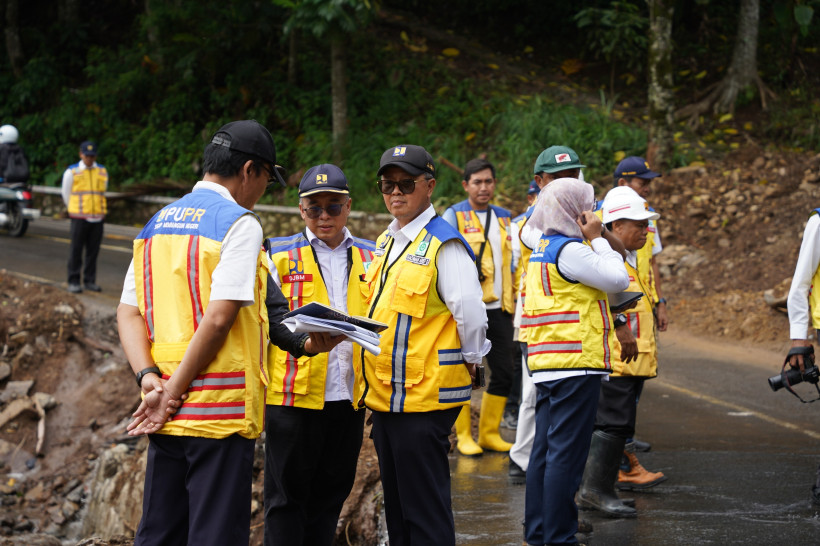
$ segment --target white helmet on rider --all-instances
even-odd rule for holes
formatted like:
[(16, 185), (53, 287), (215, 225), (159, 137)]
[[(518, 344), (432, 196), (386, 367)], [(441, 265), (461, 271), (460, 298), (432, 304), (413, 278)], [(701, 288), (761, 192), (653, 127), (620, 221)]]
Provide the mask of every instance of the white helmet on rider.
[(11, 143), (16, 143), (18, 139), (19, 135), (18, 131), (14, 126), (10, 125), (4, 125), (0, 127), (0, 144)]

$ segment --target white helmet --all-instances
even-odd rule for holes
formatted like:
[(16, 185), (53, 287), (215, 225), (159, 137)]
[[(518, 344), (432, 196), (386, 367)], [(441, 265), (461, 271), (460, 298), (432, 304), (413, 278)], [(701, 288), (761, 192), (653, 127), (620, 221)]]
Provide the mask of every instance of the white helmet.
[(18, 131), (14, 126), (10, 125), (4, 125), (0, 127), (0, 144), (7, 143), (16, 143), (18, 139), (19, 135)]

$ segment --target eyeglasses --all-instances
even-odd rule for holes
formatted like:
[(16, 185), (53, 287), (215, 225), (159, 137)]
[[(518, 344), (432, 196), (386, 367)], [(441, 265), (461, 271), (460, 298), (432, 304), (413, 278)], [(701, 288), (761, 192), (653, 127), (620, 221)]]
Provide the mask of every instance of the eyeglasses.
[(330, 217), (335, 217), (340, 215), (344, 206), (348, 203), (346, 201), (343, 203), (339, 203), (330, 205), (324, 208), (318, 206), (308, 207), (304, 207), (303, 210), (306, 216), (311, 219), (318, 219), (325, 211)]
[[(268, 177), (267, 184), (267, 188), (270, 188), (271, 186), (279, 183), (279, 180), (271, 169), (266, 165), (262, 166)], [(285, 173), (286, 175), (284, 168), (279, 166), (278, 164), (273, 167), (279, 172), (280, 176), (284, 179)]]
[(410, 194), (414, 192), (417, 181), (414, 179), (407, 179), (395, 181), (380, 179), (377, 181), (377, 185), (380, 191), (384, 194), (392, 194), (397, 185), (402, 194)]

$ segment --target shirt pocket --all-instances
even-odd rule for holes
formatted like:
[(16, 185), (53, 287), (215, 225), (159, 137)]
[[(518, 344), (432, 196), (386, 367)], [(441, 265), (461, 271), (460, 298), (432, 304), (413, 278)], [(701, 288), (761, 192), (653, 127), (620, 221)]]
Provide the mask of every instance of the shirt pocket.
[(315, 289), (313, 281), (296, 281), (296, 282), (282, 283), (282, 294), (288, 299), (291, 309), (294, 309), (308, 302), (312, 301)]
[(417, 318), (422, 318), (425, 314), (429, 290), (432, 283), (433, 273), (432, 267), (428, 266), (405, 265), (398, 273), (392, 300), (390, 306), (391, 310)]

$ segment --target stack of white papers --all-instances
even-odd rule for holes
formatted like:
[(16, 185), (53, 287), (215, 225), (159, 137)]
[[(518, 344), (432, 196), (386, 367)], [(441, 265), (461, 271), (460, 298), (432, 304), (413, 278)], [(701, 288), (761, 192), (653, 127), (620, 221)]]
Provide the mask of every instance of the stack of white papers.
[(336, 335), (344, 335), (352, 341), (357, 343), (369, 352), (375, 355), (380, 355), (380, 334), (354, 325), (347, 322), (329, 319), (324, 319), (306, 315), (294, 315), (283, 320), (282, 323), (288, 327), (288, 329), (295, 333), (326, 332)]

